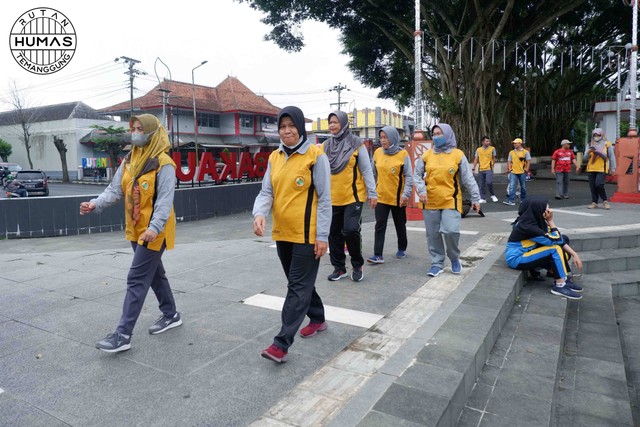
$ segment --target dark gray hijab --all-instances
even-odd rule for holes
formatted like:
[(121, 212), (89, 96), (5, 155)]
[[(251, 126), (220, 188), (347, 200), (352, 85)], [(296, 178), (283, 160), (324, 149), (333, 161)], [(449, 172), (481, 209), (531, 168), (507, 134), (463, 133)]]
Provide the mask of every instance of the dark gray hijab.
[(353, 134), (349, 128), (348, 115), (342, 111), (335, 111), (329, 114), (328, 119), (330, 120), (332, 116), (336, 116), (340, 122), (341, 128), (340, 132), (329, 137), (324, 143), (324, 150), (328, 158), (330, 165), (332, 174), (338, 174), (345, 168), (350, 158), (353, 154), (361, 145), (361, 140), (357, 136)]

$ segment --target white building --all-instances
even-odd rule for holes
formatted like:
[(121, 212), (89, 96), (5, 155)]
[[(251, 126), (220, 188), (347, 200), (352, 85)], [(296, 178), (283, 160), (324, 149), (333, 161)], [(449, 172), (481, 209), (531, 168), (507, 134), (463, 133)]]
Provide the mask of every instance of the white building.
[[(24, 109), (22, 117), (28, 117), (30, 137), (30, 155), (34, 168), (44, 171), (47, 176), (58, 179), (62, 177), (62, 167), (60, 155), (53, 142), (55, 136), (62, 140), (66, 145), (67, 152), (66, 157), (70, 179), (74, 180), (78, 178), (78, 171), (82, 164), (82, 158), (88, 158), (107, 157), (106, 153), (94, 151), (90, 144), (80, 144), (80, 139), (92, 131), (91, 125), (112, 126), (121, 127), (123, 123), (110, 120), (82, 102), (67, 103)], [(14, 111), (0, 112), (0, 137), (12, 145), (12, 153), (7, 161), (20, 164), (24, 170), (30, 168), (25, 145), (22, 138), (23, 131), (18, 114)], [(124, 126), (129, 127), (125, 122)]]

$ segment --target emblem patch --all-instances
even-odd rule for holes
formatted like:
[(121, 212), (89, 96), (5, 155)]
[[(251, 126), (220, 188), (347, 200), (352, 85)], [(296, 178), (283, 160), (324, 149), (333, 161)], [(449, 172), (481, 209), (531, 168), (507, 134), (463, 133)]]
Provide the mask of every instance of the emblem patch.
[(149, 183), (145, 181), (146, 182), (142, 182), (141, 187), (142, 189), (146, 191), (149, 187)]
[(301, 176), (297, 176), (295, 180), (295, 184), (300, 187), (304, 185), (305, 181), (303, 177)]

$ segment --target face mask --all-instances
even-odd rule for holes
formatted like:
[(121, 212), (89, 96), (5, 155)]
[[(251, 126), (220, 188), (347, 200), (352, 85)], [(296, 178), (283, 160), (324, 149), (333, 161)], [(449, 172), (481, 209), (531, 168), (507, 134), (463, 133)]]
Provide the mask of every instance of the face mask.
[(599, 142), (603, 139), (602, 138), (601, 136), (596, 136), (598, 137), (594, 137), (594, 141)]
[(142, 133), (131, 133), (131, 143), (132, 145), (140, 147), (145, 145), (149, 142), (151, 137), (156, 131), (152, 132), (148, 134)]
[(440, 135), (436, 136), (433, 136), (433, 141), (436, 148), (443, 148), (446, 144), (446, 139), (444, 135)]

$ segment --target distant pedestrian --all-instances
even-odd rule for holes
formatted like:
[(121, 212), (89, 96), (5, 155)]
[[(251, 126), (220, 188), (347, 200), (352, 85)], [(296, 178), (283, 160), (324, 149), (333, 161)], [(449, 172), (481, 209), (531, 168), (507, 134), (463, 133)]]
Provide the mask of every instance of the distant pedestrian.
[(522, 138), (515, 138), (512, 142), (514, 148), (509, 153), (507, 161), (507, 169), (509, 173), (509, 183), (507, 199), (503, 203), (510, 206), (515, 206), (515, 201), (517, 186), (520, 185), (520, 199), (522, 203), (526, 198), (526, 178), (529, 172), (531, 157), (529, 151), (524, 149), (522, 145), (523, 143)]
[(604, 209), (610, 209), (610, 204), (608, 200), (605, 188), (605, 180), (607, 174), (615, 175), (616, 163), (615, 155), (612, 143), (605, 139), (604, 131), (600, 128), (595, 128), (592, 132), (592, 139), (590, 143), (586, 148), (585, 155), (583, 162), (586, 161), (586, 171), (588, 176), (592, 202), (588, 207), (590, 209), (598, 208), (598, 201), (602, 200)]
[(406, 226), (406, 208), (413, 187), (412, 170), (409, 154), (399, 146), (400, 137), (396, 129), (392, 126), (385, 126), (379, 132), (381, 148), (375, 151), (373, 158), (373, 171), (377, 181), (376, 190), (378, 197), (378, 202), (375, 208), (375, 216), (374, 255), (368, 258), (367, 261), (374, 264), (380, 264), (384, 262), (383, 253), (386, 231), (389, 214), (391, 212), (398, 240), (396, 257), (400, 259), (405, 258), (408, 244)]
[(377, 202), (377, 196), (370, 158), (367, 150), (361, 139), (351, 132), (347, 114), (342, 111), (333, 111), (328, 117), (330, 136), (323, 144), (323, 149), (327, 156), (331, 169), (331, 187), (332, 215), (331, 228), (329, 236), (330, 258), (334, 271), (328, 276), (328, 280), (336, 281), (347, 276), (346, 257), (344, 250), (345, 242), (348, 249), (352, 267), (351, 279), (357, 283), (364, 279), (363, 267), (364, 261), (362, 250), (361, 227), (362, 210), (364, 203), (368, 198), (370, 208), (375, 209)]
[(567, 254), (571, 255), (578, 270), (582, 270), (582, 262), (579, 256), (564, 240), (553, 220), (553, 212), (549, 207), (547, 199), (542, 196), (533, 196), (523, 201), (518, 210), (519, 215), (514, 224), (506, 246), (505, 257), (508, 266), (513, 269), (527, 271), (534, 271), (540, 268), (546, 268), (554, 277), (554, 284), (551, 289), (552, 294), (571, 299), (581, 299), (582, 287), (572, 282), (568, 277)]
[(572, 164), (576, 167), (576, 171), (579, 172), (579, 166), (577, 163), (574, 151), (570, 149), (571, 142), (569, 140), (563, 139), (560, 144), (560, 148), (556, 149), (552, 155), (551, 172), (556, 178), (556, 199), (568, 199), (569, 178)]
[(478, 165), (478, 184), (480, 195), (480, 199), (479, 203), (486, 203), (487, 196), (486, 198), (485, 185), (489, 192), (492, 202), (498, 202), (498, 199), (494, 192), (493, 181), (494, 172), (493, 169), (496, 158), (496, 152), (495, 147), (491, 146), (491, 139), (487, 136), (483, 136), (481, 140), (481, 146), (476, 149), (472, 167), (474, 173)]
[(474, 211), (480, 211), (479, 198), (479, 191), (469, 163), (462, 150), (456, 148), (457, 143), (455, 135), (449, 124), (440, 123), (432, 127), (431, 131), (433, 142), (433, 147), (425, 152), (421, 157), (417, 159), (414, 174), (414, 183), (420, 199), (426, 231), (428, 248), (431, 260), (431, 267), (427, 274), (432, 277), (436, 277), (444, 271), (445, 256), (449, 258), (451, 263), (451, 270), (453, 274), (460, 274), (462, 270), (459, 245), (460, 233), (460, 222), (463, 210), (462, 185), (469, 193)]
[(130, 349), (132, 334), (150, 286), (155, 293), (162, 314), (148, 330), (150, 334), (154, 335), (182, 325), (182, 319), (176, 308), (174, 297), (162, 263), (163, 252), (174, 247), (176, 221), (173, 206), (175, 186), (175, 164), (168, 154), (170, 144), (167, 133), (156, 117), (150, 114), (142, 114), (129, 119), (132, 149), (121, 164), (108, 187), (96, 198), (80, 204), (80, 214), (98, 213), (122, 198), (125, 202), (126, 239), (130, 241), (134, 252), (134, 256), (127, 278), (127, 286), (121, 319), (115, 331), (96, 344), (97, 349), (113, 353)]
[[(287, 362), (289, 348), (293, 343), (295, 335), (307, 315), (311, 322), (299, 331), (302, 337), (307, 338), (327, 329), (323, 303), (315, 288), (320, 258), (327, 252), (331, 215), (330, 169), (328, 160), (322, 149), (307, 139), (303, 112), (298, 107), (290, 106), (282, 109), (278, 117), (278, 130), (281, 142), (279, 148), (270, 155), (261, 190), (255, 201), (253, 211), (253, 231), (258, 236), (264, 236), (266, 217), (271, 210), (273, 218), (272, 237), (276, 242), (278, 255), (288, 281), (288, 289), (281, 315), (282, 325), (271, 346), (261, 352), (261, 356), (278, 363)], [(341, 246), (339, 251), (343, 254)]]

